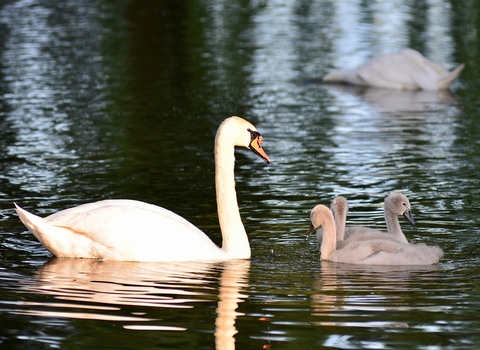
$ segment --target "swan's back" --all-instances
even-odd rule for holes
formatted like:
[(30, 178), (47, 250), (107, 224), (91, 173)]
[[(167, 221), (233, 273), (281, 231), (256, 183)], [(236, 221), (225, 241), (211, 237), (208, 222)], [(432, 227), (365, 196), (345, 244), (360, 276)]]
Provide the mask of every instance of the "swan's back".
[(395, 52), (389, 53), (375, 57), (358, 67), (353, 69), (337, 70), (330, 72), (323, 78), (324, 82), (344, 83), (382, 88), (398, 89), (405, 90), (416, 90), (420, 89), (429, 90), (439, 90), (448, 89), (453, 82), (464, 68), (463, 64), (459, 66), (454, 70), (450, 72), (440, 64), (429, 60), (422, 55), (417, 51), (408, 48)]
[[(406, 49), (392, 53), (388, 53), (372, 59), (357, 69), (357, 73), (367, 85), (381, 87), (409, 90), (425, 89), (428, 90), (436, 90), (436, 80), (441, 76), (448, 74), (448, 70), (438, 63), (430, 61), (424, 57), (417, 51), (410, 49)], [(395, 70), (390, 68), (395, 66)]]
[[(165, 208), (139, 201), (122, 199), (115, 200), (105, 200), (81, 205), (55, 213), (45, 218), (45, 221), (54, 225), (59, 226), (70, 227), (75, 230), (84, 231), (86, 226), (90, 228), (91, 223), (90, 218), (96, 215), (95, 219), (97, 222), (99, 217), (102, 217), (102, 221), (111, 225), (112, 219), (122, 220), (122, 216), (124, 216), (123, 220), (129, 220), (129, 216), (133, 213), (143, 213), (143, 215), (150, 215), (157, 220), (167, 218), (179, 223), (190, 225), (196, 229), (192, 224), (182, 217)], [(96, 216), (101, 213), (102, 216)], [(141, 224), (139, 221), (135, 224)]]
[[(142, 261), (167, 261), (185, 260), (185, 256), (189, 256), (193, 260), (219, 259), (224, 253), (200, 230), (180, 216), (166, 209), (138, 201), (128, 200), (107, 200), (86, 204), (55, 213), (44, 219), (29, 213), (18, 206), (15, 206), (21, 220), (45, 247), (57, 257), (84, 257), (111, 260)], [(171, 246), (184, 247), (184, 251), (175, 251)]]

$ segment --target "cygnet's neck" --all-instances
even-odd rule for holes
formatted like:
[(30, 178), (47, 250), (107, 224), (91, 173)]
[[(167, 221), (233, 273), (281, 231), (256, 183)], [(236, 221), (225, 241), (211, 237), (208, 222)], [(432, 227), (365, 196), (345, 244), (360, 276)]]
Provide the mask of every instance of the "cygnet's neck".
[(397, 214), (391, 210), (385, 205), (385, 217), (388, 233), (395, 237), (398, 240), (403, 243), (409, 244), (405, 236), (402, 231), (398, 218)]
[(336, 232), (337, 241), (342, 241), (344, 240), (346, 224), (346, 218), (348, 209), (343, 201), (339, 200), (334, 200), (331, 205), (331, 209), (333, 213), (335, 222)]
[(320, 248), (321, 255), (321, 259), (324, 260), (328, 259), (332, 253), (336, 250), (337, 236), (334, 218), (332, 213), (326, 206), (324, 212), (322, 213), (323, 219), (323, 225), (322, 223), (323, 231), (323, 235), (321, 249)]

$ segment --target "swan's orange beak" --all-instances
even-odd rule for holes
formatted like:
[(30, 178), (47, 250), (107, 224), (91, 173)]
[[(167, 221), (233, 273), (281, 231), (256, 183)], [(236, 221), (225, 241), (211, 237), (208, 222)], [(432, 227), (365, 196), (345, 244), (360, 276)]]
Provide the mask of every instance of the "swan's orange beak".
[(270, 163), (270, 160), (268, 156), (264, 150), (261, 146), (264, 140), (263, 136), (259, 133), (251, 130), (249, 130), (251, 134), (251, 143), (250, 141), (249, 147), (252, 151), (260, 157), (268, 164)]

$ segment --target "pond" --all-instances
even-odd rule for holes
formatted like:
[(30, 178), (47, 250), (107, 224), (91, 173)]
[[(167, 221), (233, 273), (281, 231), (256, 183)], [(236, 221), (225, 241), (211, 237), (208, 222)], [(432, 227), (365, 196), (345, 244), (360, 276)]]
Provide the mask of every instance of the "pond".
[[(216, 1), (212, 0), (91, 1), (6, 0), (0, 6), (0, 347), (7, 349), (242, 349), (477, 348), (480, 341), (480, 230), (477, 219), (480, 212), (480, 69), (480, 2), (442, 0), (373, 2), (355, 1)], [(268, 166), (248, 150), (237, 149), (235, 175), (239, 207), (252, 249), (252, 259), (219, 262), (139, 263), (54, 258), (21, 223), (13, 208), (14, 201), (40, 217), (84, 203), (110, 198), (135, 199), (165, 207), (184, 217), (207, 234), (218, 246), (221, 242), (215, 201), (213, 143), (217, 126), (230, 115), (240, 115), (254, 124), (265, 138), (264, 147), (272, 161)], [(409, 242), (440, 246), (446, 252), (438, 266), (358, 266), (321, 261), (314, 236), (306, 240), (310, 210), (317, 204), (328, 204), (337, 195), (345, 196), (351, 204), (347, 224), (386, 229), (383, 213), (383, 199), (394, 190), (407, 194), (417, 226), (399, 220)], [(447, 92), (378, 90), (321, 84), (321, 78), (331, 69), (353, 67), (378, 54), (410, 47), (451, 69), (464, 62), (465, 69)]]

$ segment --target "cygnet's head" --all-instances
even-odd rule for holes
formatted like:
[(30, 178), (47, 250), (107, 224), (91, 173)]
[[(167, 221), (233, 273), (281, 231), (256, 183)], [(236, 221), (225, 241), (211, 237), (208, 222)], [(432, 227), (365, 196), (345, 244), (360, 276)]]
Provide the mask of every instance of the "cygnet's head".
[(411, 212), (411, 208), (410, 203), (407, 197), (403, 194), (398, 192), (394, 192), (385, 198), (384, 207), (385, 211), (391, 211), (397, 215), (401, 215), (405, 217), (405, 218), (410, 224), (414, 226), (415, 222), (413, 216)]
[(327, 207), (324, 205), (317, 205), (311, 210), (310, 219), (311, 221), (309, 230), (307, 232), (307, 238), (311, 233), (315, 232), (318, 228), (322, 227), (327, 217), (331, 216), (333, 220), (333, 214), (331, 210)]
[(330, 208), (334, 214), (335, 216), (335, 214), (341, 217), (346, 215), (348, 213), (349, 207), (348, 202), (345, 197), (340, 196), (336, 196), (331, 203)]

